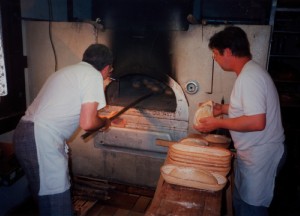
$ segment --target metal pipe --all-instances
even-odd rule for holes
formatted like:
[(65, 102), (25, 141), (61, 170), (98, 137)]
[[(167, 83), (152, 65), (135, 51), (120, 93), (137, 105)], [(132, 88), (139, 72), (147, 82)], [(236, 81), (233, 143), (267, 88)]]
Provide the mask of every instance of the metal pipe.
[(213, 92), (213, 87), (214, 73), (214, 60), (213, 58), (212, 65), (212, 72), (211, 83), (211, 87), (210, 92), (205, 92), (208, 94), (212, 94)]

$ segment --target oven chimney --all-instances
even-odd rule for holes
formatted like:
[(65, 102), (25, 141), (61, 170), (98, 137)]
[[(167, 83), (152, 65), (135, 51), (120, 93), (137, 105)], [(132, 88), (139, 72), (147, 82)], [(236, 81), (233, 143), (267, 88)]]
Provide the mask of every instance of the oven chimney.
[(171, 75), (172, 71), (171, 62), (172, 57), (170, 53), (170, 48), (171, 44), (170, 36), (168, 31), (114, 31), (112, 34), (112, 48), (114, 55), (114, 76), (117, 78), (130, 74), (141, 74), (146, 75), (159, 80), (163, 82), (167, 81), (166, 75)]

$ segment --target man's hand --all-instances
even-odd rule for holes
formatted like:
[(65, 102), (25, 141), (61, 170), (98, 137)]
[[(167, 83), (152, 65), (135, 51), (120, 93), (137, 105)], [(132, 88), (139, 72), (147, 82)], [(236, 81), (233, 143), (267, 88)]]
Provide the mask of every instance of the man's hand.
[(201, 123), (197, 126), (194, 125), (194, 128), (200, 132), (207, 133), (215, 130), (219, 128), (218, 127), (217, 123), (218, 119), (213, 117), (204, 117), (206, 118), (202, 118), (198, 121)]
[(102, 123), (103, 126), (98, 130), (102, 132), (103, 132), (107, 130), (108, 130), (111, 125), (111, 120), (109, 118), (105, 117), (100, 117), (101, 121), (102, 119), (103, 125)]

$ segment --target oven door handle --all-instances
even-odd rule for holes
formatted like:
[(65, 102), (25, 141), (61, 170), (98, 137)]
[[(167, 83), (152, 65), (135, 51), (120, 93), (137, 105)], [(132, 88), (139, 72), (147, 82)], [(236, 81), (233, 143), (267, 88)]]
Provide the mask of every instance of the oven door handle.
[[(114, 115), (109, 118), (109, 120), (113, 120), (120, 116), (121, 115), (129, 109), (133, 107), (142, 101), (152, 96), (153, 95), (152, 91), (151, 93), (145, 95), (139, 98), (131, 103), (125, 107), (123, 108), (118, 112)], [(87, 132), (82, 135), (81, 136), (82, 139), (84, 139), (88, 137), (94, 133), (98, 131), (106, 125), (102, 125), (102, 126), (94, 130), (90, 131)]]

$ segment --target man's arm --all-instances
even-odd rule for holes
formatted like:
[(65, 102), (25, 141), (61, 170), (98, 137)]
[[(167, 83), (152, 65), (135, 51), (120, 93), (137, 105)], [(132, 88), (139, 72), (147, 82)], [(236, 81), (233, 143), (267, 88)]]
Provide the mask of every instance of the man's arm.
[(107, 118), (101, 118), (98, 116), (98, 112), (97, 107), (98, 109), (98, 103), (96, 102), (88, 102), (90, 103), (85, 103), (81, 105), (80, 120), (79, 124), (82, 129), (86, 131), (94, 130), (99, 128), (102, 126), (106, 125), (108, 120)]
[(242, 116), (235, 118), (228, 118), (222, 119), (211, 117), (200, 119), (200, 123), (199, 126), (195, 127), (195, 129), (201, 132), (208, 132), (221, 128), (235, 131), (244, 132), (256, 131), (260, 131), (264, 129), (266, 124), (266, 114), (259, 114), (255, 115), (247, 116)]
[(222, 104), (214, 103), (213, 111), (213, 115), (215, 116), (219, 116), (223, 114), (228, 115), (229, 104)]

